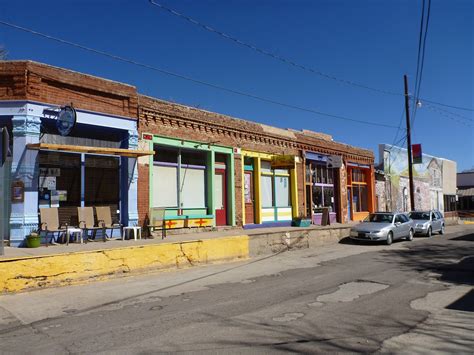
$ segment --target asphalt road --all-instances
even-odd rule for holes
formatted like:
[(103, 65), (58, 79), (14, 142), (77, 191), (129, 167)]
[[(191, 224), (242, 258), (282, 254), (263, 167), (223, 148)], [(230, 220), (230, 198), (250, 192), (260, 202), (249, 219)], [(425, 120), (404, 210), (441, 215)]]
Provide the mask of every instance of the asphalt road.
[(347, 352), (444, 352), (471, 353), (474, 348), (474, 226), (455, 226), (447, 229), (447, 235), (416, 239), (412, 242), (395, 242), (392, 246), (344, 243), (316, 249), (297, 250), (237, 263), (213, 265), (177, 271), (143, 275), (90, 284), (0, 297), (0, 353), (138, 353), (179, 352), (208, 353)]

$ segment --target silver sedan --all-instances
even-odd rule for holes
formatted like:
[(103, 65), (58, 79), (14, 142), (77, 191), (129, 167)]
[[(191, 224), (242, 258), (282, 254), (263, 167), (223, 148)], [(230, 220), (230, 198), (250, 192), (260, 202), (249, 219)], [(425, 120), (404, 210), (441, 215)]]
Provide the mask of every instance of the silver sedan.
[(406, 238), (409, 242), (413, 240), (414, 232), (414, 222), (403, 213), (380, 213), (372, 213), (361, 223), (351, 228), (350, 234), (350, 238), (356, 241), (384, 241), (389, 246), (394, 240)]
[(430, 211), (418, 211), (410, 212), (409, 217), (414, 221), (415, 225), (415, 233), (424, 235), (431, 238), (432, 233), (437, 232), (441, 234), (445, 234), (445, 221), (443, 215), (438, 211), (432, 210)]

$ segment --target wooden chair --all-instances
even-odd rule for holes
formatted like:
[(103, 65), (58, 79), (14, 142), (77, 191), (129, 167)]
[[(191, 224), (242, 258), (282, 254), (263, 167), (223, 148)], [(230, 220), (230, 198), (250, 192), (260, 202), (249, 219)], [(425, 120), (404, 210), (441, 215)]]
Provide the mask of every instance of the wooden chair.
[(69, 237), (68, 232), (68, 225), (67, 223), (60, 225), (59, 220), (58, 207), (54, 207), (52, 208), (40, 208), (40, 218), (41, 222), (40, 226), (40, 230), (46, 232), (45, 238), (46, 246), (48, 246), (48, 234), (52, 234), (51, 241), (52, 245), (54, 242), (54, 233), (58, 233), (58, 238), (61, 233), (65, 233), (66, 237)]
[(114, 237), (113, 236), (113, 230), (116, 229), (120, 229), (120, 235), (122, 235), (122, 230), (123, 226), (117, 221), (112, 221), (111, 211), (109, 206), (105, 206), (101, 207), (95, 207), (97, 218), (97, 225), (102, 228), (104, 234), (107, 238), (106, 232), (106, 228), (111, 230), (111, 234), (110, 238)]
[[(78, 212), (79, 228), (83, 229), (85, 233), (86, 237), (86, 240), (89, 240), (88, 234), (91, 230), (93, 234), (93, 239), (95, 239), (96, 234), (97, 230), (102, 229), (101, 227), (96, 226), (95, 222), (94, 221), (94, 214), (93, 207), (78, 207)], [(104, 233), (103, 237), (103, 241), (104, 239), (104, 242), (106, 237)]]
[(150, 208), (149, 217), (149, 223), (148, 227), (149, 233), (151, 236), (151, 232), (155, 229), (161, 229), (162, 231), (162, 239), (166, 238), (166, 231), (165, 214), (166, 210), (165, 208), (157, 207), (152, 207), (154, 208)]

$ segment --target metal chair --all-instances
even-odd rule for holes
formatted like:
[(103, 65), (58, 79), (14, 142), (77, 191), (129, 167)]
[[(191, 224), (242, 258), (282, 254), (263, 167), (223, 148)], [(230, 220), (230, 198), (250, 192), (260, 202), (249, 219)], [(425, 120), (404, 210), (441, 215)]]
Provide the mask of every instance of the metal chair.
[(50, 208), (40, 208), (40, 218), (41, 222), (40, 226), (40, 230), (46, 232), (45, 239), (46, 246), (48, 246), (48, 234), (52, 234), (51, 243), (54, 243), (54, 233), (58, 233), (58, 238), (61, 232), (65, 233), (67, 238), (69, 238), (68, 229), (68, 225), (67, 223), (60, 225), (59, 220), (59, 215), (57, 206)]
[[(89, 240), (88, 233), (90, 231), (92, 231), (93, 239), (95, 239), (97, 230), (102, 229), (101, 227), (96, 226), (94, 219), (94, 214), (93, 207), (78, 207), (78, 212), (79, 228), (83, 229), (85, 232), (87, 242)], [(103, 237), (104, 242), (106, 241), (105, 233)]]
[(106, 230), (106, 229), (110, 229), (111, 230), (111, 234), (110, 238), (114, 237), (113, 236), (113, 230), (116, 229), (120, 229), (120, 235), (122, 235), (122, 230), (123, 226), (117, 221), (112, 221), (111, 211), (109, 206), (104, 206), (100, 207), (95, 207), (97, 218), (97, 225), (102, 228), (104, 234), (107, 239)]
[(151, 232), (155, 229), (161, 229), (162, 231), (162, 239), (166, 238), (166, 230), (165, 215), (166, 209), (161, 207), (152, 207), (154, 208), (150, 208), (149, 215), (149, 223), (148, 227), (149, 233), (151, 236)]

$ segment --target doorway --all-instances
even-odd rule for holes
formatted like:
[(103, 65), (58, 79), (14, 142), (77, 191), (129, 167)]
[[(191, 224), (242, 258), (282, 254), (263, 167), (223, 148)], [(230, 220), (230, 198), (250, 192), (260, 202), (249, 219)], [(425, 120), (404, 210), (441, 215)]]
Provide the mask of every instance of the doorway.
[(244, 176), (244, 189), (245, 211), (245, 224), (255, 224), (254, 213), (254, 194), (253, 179), (253, 175), (252, 171), (245, 171)]
[(216, 169), (215, 172), (214, 186), (215, 198), (215, 204), (216, 226), (223, 226), (227, 225), (227, 207), (226, 209), (227, 204), (226, 191), (227, 191), (226, 184), (226, 170), (222, 169)]

